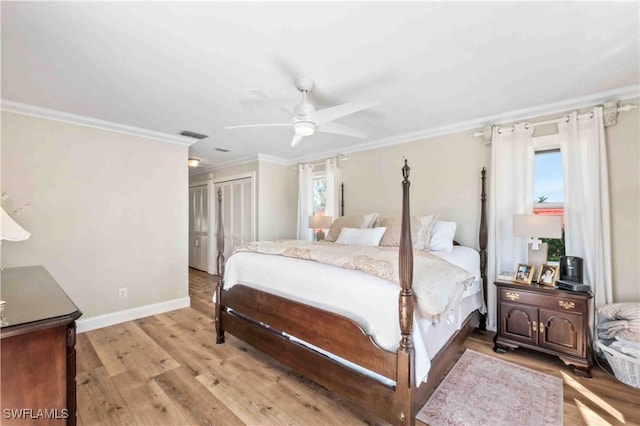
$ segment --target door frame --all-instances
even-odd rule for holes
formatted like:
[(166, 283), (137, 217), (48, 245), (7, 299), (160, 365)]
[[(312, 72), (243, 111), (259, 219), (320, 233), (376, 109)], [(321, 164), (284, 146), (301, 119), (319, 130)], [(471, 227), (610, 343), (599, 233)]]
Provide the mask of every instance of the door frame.
[(253, 171), (244, 173), (216, 178), (212, 177), (211, 182), (211, 205), (210, 210), (213, 214), (209, 217), (213, 219), (210, 223), (210, 236), (211, 234), (210, 242), (211, 250), (210, 269), (214, 269), (208, 273), (215, 274), (218, 272), (213, 268), (217, 266), (217, 235), (216, 231), (217, 221), (217, 212), (215, 208), (215, 202), (217, 199), (217, 195), (215, 192), (215, 185), (242, 179), (250, 178), (251, 196), (251, 224), (252, 228), (251, 237), (251, 241), (256, 241), (257, 231), (257, 204), (256, 171)]

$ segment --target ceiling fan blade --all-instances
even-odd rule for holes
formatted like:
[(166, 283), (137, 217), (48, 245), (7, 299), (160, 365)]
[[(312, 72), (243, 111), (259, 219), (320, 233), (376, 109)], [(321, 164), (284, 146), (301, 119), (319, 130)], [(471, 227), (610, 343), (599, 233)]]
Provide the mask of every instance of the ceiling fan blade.
[(379, 101), (374, 99), (362, 100), (354, 101), (328, 108), (316, 111), (308, 115), (310, 116), (310, 120), (316, 123), (316, 125), (320, 125), (354, 113), (371, 107), (379, 105)]
[(296, 114), (287, 107), (271, 97), (261, 91), (257, 89), (250, 89), (249, 91), (254, 94), (262, 97), (268, 100), (279, 107), (282, 110), (294, 118)]
[(227, 126), (223, 128), (227, 130), (228, 130), (240, 128), (263, 127), (292, 127), (292, 123), (266, 123), (264, 124), (255, 124), (245, 125)]
[(296, 146), (300, 143), (304, 136), (296, 134), (294, 134), (294, 138), (293, 136), (291, 147), (295, 147)]
[(342, 135), (350, 136), (364, 139), (367, 137), (365, 133), (357, 129), (333, 122), (318, 125), (317, 130), (319, 132), (328, 133)]

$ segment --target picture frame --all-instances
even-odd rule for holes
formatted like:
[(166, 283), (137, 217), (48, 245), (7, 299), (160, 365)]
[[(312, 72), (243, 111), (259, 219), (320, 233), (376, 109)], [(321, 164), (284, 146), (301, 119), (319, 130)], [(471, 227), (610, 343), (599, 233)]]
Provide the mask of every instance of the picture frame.
[(534, 269), (533, 265), (519, 263), (516, 268), (513, 279), (514, 282), (525, 284), (531, 284), (533, 277), (533, 273)]
[(540, 270), (537, 277), (537, 281), (539, 285), (555, 287), (556, 282), (559, 276), (559, 266), (552, 265), (548, 264), (544, 264), (540, 266)]

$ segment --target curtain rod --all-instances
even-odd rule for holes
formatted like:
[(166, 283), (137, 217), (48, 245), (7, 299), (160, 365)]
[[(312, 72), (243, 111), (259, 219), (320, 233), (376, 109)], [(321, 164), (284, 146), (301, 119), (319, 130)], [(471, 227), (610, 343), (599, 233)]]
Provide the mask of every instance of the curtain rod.
[[(608, 127), (616, 124), (617, 116), (617, 112), (627, 112), (632, 110), (638, 108), (638, 105), (628, 104), (618, 107), (616, 102), (611, 101), (603, 104), (604, 111), (605, 127)], [(488, 125), (483, 128), (483, 131), (474, 132), (473, 136), (477, 137), (484, 136), (485, 142), (490, 143), (493, 125)], [(559, 118), (547, 120), (539, 122), (529, 123), (525, 123), (534, 127), (544, 125), (558, 123), (567, 120), (568, 115), (566, 114)], [(593, 115), (593, 111), (587, 113), (578, 115), (578, 119)], [(495, 125), (500, 130), (507, 130), (513, 128), (513, 126), (502, 127)]]

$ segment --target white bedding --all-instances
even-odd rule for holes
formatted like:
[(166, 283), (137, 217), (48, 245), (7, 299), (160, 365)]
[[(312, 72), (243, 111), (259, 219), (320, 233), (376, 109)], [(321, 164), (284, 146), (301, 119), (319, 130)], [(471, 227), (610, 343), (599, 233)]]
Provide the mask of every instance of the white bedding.
[[(398, 320), (398, 299), (399, 285), (359, 271), (345, 269), (316, 262), (251, 252), (237, 252), (228, 259), (225, 276), (225, 290), (236, 284), (242, 284), (288, 298), (348, 317), (359, 323), (373, 338), (380, 347), (390, 351), (396, 351), (400, 338), (400, 330)], [(474, 274), (476, 279), (471, 287), (467, 289), (455, 314), (435, 325), (415, 313), (413, 335), (416, 357), (416, 379), (420, 381), (426, 378), (430, 365), (430, 361), (454, 332), (459, 329), (463, 321), (470, 312), (482, 307), (479, 279), (479, 257), (477, 251), (466, 247), (456, 246), (452, 252), (431, 252), (442, 258)]]

